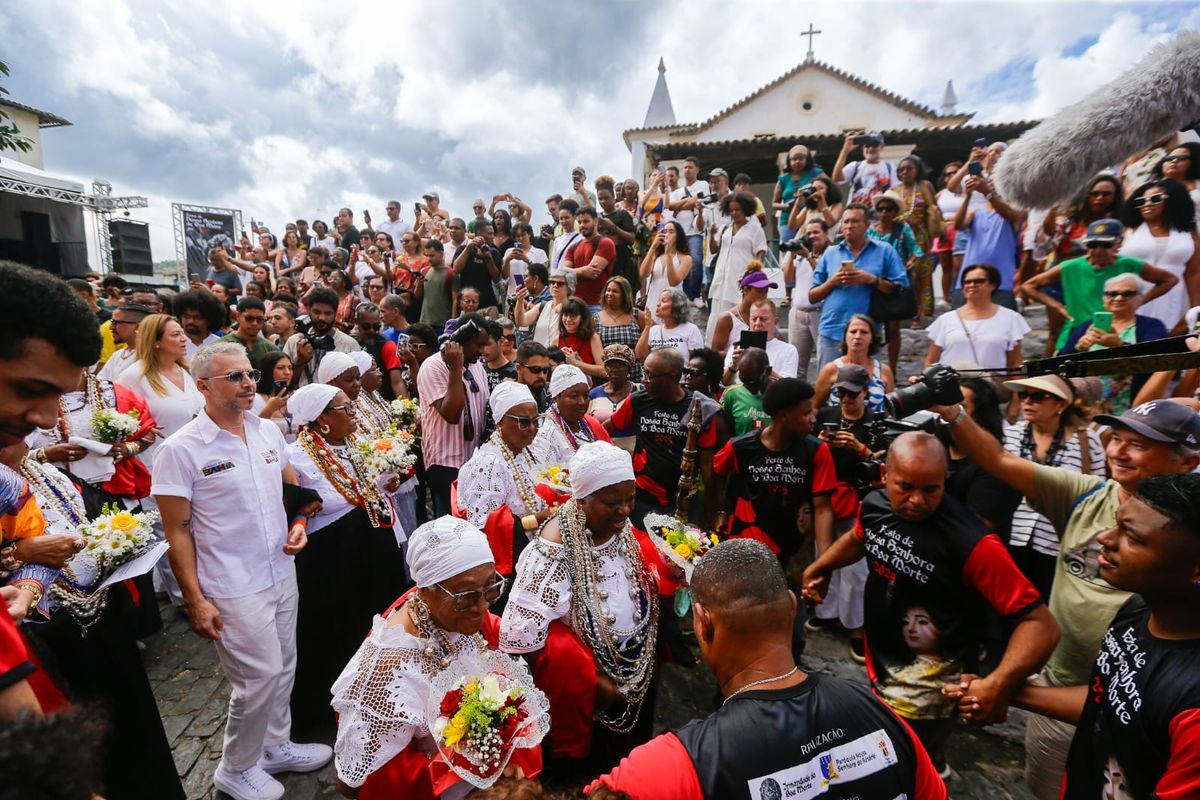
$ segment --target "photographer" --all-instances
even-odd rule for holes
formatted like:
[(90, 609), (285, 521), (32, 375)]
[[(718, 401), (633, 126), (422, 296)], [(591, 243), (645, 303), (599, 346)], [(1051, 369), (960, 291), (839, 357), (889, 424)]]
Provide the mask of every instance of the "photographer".
[(338, 296), (330, 289), (319, 287), (311, 290), (305, 299), (309, 312), (309, 323), (288, 339), (283, 349), (293, 363), (296, 373), (293, 384), (298, 388), (314, 382), (318, 367), (325, 353), (333, 351), (349, 353), (361, 348), (353, 338), (337, 329), (333, 325), (338, 305)]
[[(846, 135), (831, 175), (834, 182), (849, 184), (849, 203), (870, 204), (876, 196), (895, 186), (898, 178), (894, 163), (881, 159), (885, 138), (878, 132), (857, 132)], [(847, 164), (847, 157), (860, 146), (865, 160)]]
[(803, 229), (810, 220), (821, 219), (826, 223), (828, 229), (833, 229), (837, 224), (844, 209), (842, 194), (828, 176), (823, 173), (815, 177), (811, 183), (797, 194), (788, 217), (788, 227), (797, 230)]
[(710, 194), (708, 182), (698, 179), (700, 167), (698, 159), (688, 155), (683, 164), (684, 184), (671, 191), (668, 200), (668, 208), (674, 215), (674, 219), (682, 225), (686, 234), (693, 265), (691, 273), (683, 282), (684, 289), (689, 299), (694, 302), (699, 300), (701, 291), (704, 235), (702, 205), (700, 196)]
[(807, 379), (808, 366), (815, 352), (818, 339), (821, 303), (811, 304), (808, 297), (812, 284), (813, 271), (820, 257), (829, 246), (828, 225), (820, 218), (807, 221), (800, 234), (791, 240), (781, 243), (780, 250), (788, 253), (782, 264), (784, 283), (794, 285), (788, 319), (788, 341), (796, 348), (798, 355), (798, 376), (803, 380)]
[[(837, 479), (837, 485), (832, 495), (831, 504), (834, 519), (831, 534), (824, 537), (818, 528), (815, 532), (816, 551), (818, 558), (840, 537), (853, 528), (857, 520), (861, 498), (874, 489), (877, 481), (869, 481), (863, 471), (873, 457), (869, 445), (872, 439), (871, 425), (878, 416), (867, 405), (869, 375), (863, 367), (850, 364), (838, 369), (833, 391), (840, 401), (838, 405), (820, 409), (816, 419), (819, 438), (829, 446)], [(849, 634), (852, 659), (865, 664), (863, 637), (863, 593), (867, 576), (865, 560), (832, 572), (826, 597), (806, 623), (806, 628), (813, 632), (840, 624)]]

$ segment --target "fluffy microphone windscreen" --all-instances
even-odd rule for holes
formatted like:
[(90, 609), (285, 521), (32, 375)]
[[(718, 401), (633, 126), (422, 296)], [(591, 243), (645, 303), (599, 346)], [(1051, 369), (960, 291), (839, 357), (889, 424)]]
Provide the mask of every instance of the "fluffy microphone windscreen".
[(1200, 116), (1200, 32), (1186, 31), (1155, 47), (1146, 57), (1115, 80), (1026, 132), (1009, 148), (998, 162), (994, 177), (997, 190), (1007, 200), (1025, 208), (1047, 208), (1072, 196), (1100, 170), (1120, 164), (1127, 158), (1179, 130)]

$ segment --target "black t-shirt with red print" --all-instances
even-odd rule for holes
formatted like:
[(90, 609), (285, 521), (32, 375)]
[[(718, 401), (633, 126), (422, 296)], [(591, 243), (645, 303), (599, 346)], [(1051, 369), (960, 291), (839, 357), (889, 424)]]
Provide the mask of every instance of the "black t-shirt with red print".
[(762, 430), (756, 430), (729, 441), (714, 457), (714, 474), (732, 476), (726, 490), (726, 506), (729, 513), (728, 536), (752, 538), (764, 542), (775, 554), (790, 557), (801, 545), (796, 518), (801, 507), (810, 503), (813, 495), (832, 493), (837, 483), (833, 459), (828, 446), (811, 436), (800, 440), (783, 452), (772, 451), (762, 441)]
[(975, 668), (987, 605), (1002, 616), (1018, 619), (1043, 602), (1036, 590), (1016, 567), (1000, 539), (987, 531), (967, 506), (953, 496), (945, 495), (936, 513), (921, 522), (906, 521), (893, 512), (886, 492), (878, 490), (864, 497), (856, 531), (866, 550), (869, 570), (864, 599), (868, 674), (877, 690), (901, 716), (914, 719), (952, 716), (954, 704), (940, 697), (940, 682)]
[[(633, 461), (636, 476), (637, 498), (640, 502), (662, 507), (673, 503), (677, 493), (681, 461), (687, 438), (687, 426), (691, 419), (690, 411), (695, 393), (686, 389), (681, 400), (672, 404), (661, 403), (644, 390), (632, 393), (619, 404), (612, 415), (612, 424), (618, 431), (636, 427), (637, 433)], [(713, 449), (718, 445), (715, 418), (720, 408), (712, 399), (702, 395), (698, 446), (700, 450)]]
[(1105, 634), (1093, 668), (1087, 701), (1069, 753), (1062, 797), (1066, 800), (1101, 798), (1155, 798), (1175, 800), (1200, 797), (1200, 666), (1200, 639), (1170, 640), (1155, 638), (1148, 629), (1150, 611), (1143, 598), (1134, 595), (1122, 606)]

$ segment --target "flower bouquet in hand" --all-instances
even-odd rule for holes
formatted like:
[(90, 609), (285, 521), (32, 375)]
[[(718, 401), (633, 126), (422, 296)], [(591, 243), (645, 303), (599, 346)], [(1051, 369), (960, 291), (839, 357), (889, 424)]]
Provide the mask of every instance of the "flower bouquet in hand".
[(534, 477), (538, 483), (548, 487), (556, 492), (569, 494), (572, 490), (568, 468), (560, 465), (552, 465), (539, 470)]
[(462, 654), (432, 680), (426, 712), (427, 726), (441, 756), (452, 771), (475, 787), (488, 788), (500, 778), (515, 750), (537, 747), (549, 730), (549, 700), (536, 686), (525, 664), (495, 650)]
[(418, 404), (409, 398), (398, 398), (390, 403), (389, 409), (392, 422), (397, 428), (411, 432), (415, 432), (420, 416)]
[(685, 581), (690, 581), (696, 560), (700, 558), (720, 541), (716, 534), (707, 534), (696, 527), (682, 522), (674, 516), (650, 513), (645, 516), (644, 525), (656, 548), (673, 563), (684, 571)]
[(124, 441), (138, 430), (141, 425), (138, 409), (133, 409), (126, 413), (107, 408), (101, 408), (93, 411), (91, 418), (92, 428), (96, 441), (108, 444), (116, 444)]
[(101, 517), (78, 526), (77, 533), (84, 539), (84, 547), (65, 564), (49, 590), (52, 604), (58, 609), (66, 611), (85, 628), (95, 622), (103, 610), (108, 589), (96, 590), (119, 567), (151, 550), (161, 543), (152, 526), (159, 519), (156, 510), (133, 513), (113, 504), (105, 505)]
[(417, 439), (412, 433), (390, 426), (385, 432), (377, 436), (356, 437), (351, 444), (351, 457), (358, 467), (363, 479), (377, 485), (382, 477), (388, 475), (404, 475), (414, 466), (417, 457), (414, 448)]

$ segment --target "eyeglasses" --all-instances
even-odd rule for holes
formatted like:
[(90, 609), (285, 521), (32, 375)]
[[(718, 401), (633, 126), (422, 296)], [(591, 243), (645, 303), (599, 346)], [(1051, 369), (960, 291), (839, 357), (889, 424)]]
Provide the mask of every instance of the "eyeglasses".
[(497, 575), (496, 580), (486, 586), (482, 591), (474, 590), (456, 593), (450, 592), (439, 583), (434, 585), (448, 596), (453, 602), (455, 609), (459, 611), (465, 611), (477, 607), (481, 599), (486, 600), (489, 605), (495, 602), (503, 593), (506, 586), (506, 579), (501, 575)]
[(506, 414), (505, 417), (513, 420), (516, 422), (518, 429), (525, 430), (531, 427), (537, 427), (540, 425), (540, 421), (537, 416), (531, 417), (526, 417), (510, 414)]
[(1140, 208), (1149, 205), (1156, 205), (1165, 202), (1166, 198), (1166, 194), (1158, 193), (1160, 194), (1147, 195), (1134, 199), (1131, 203), (1133, 207)]
[(247, 376), (251, 382), (256, 383), (261, 379), (261, 371), (254, 369), (245, 371), (239, 370), (230, 372), (224, 375), (217, 375), (202, 379), (205, 380), (212, 380), (223, 379), (232, 384), (240, 384)]
[(1135, 290), (1126, 290), (1122, 291), (1104, 291), (1103, 296), (1108, 299), (1117, 299), (1115, 298), (1128, 299), (1136, 296), (1140, 293)]
[(1096, 241), (1085, 242), (1085, 247), (1088, 249), (1110, 249), (1114, 246), (1114, 242)]
[(898, 208), (894, 206), (885, 204), (881, 204), (877, 206), (877, 211), (880, 213), (898, 213)]
[(513, 341), (515, 342), (517, 338), (515, 334), (502, 334), (501, 339), (508, 341)]
[(985, 284), (989, 282), (987, 278), (973, 278), (969, 279), (964, 279), (961, 283), (965, 286), (980, 285)]
[(333, 406), (329, 406), (324, 410), (327, 412), (333, 411), (338, 412), (344, 412), (352, 407), (352, 403), (341, 404), (343, 405)]
[(359, 322), (357, 327), (362, 330), (369, 331), (379, 331), (382, 327), (382, 323), (378, 322), (373, 323), (369, 323)]
[(1180, 161), (1190, 161), (1191, 159), (1189, 155), (1168, 155), (1162, 160), (1166, 163), (1172, 163)]
[[(661, 379), (671, 379), (673, 376), (669, 373), (664, 372), (662, 373), (656, 373), (643, 369), (643, 378), (645, 382), (655, 381)], [(689, 368), (685, 368), (685, 370)]]
[(1050, 398), (1054, 398), (1055, 396), (1049, 393), (1041, 391), (1032, 391), (1028, 392), (1024, 391), (1018, 391), (1018, 397), (1023, 401), (1028, 401), (1038, 403), (1042, 402)]
[(518, 362), (521, 367), (536, 375), (548, 374), (550, 371), (550, 366), (531, 366)]

